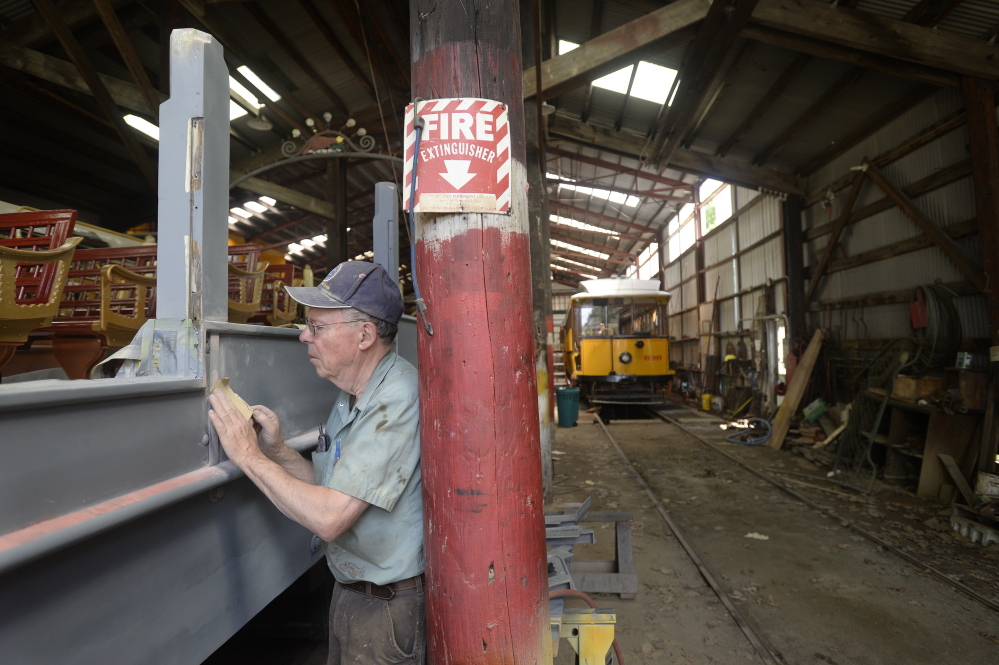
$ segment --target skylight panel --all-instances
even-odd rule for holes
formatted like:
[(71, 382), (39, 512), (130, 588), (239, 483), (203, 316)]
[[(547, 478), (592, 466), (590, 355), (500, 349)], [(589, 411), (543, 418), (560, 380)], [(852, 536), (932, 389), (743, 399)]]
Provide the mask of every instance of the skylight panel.
[(627, 195), (619, 192), (609, 192), (607, 197), (610, 202), (620, 204), (625, 204), (628, 197)]
[(296, 243), (290, 243), (288, 246), (289, 253), (300, 254), (303, 252), (303, 248), (300, 244)]
[(583, 247), (552, 238), (551, 244), (558, 247), (586, 255), (595, 257), (603, 260), (607, 260), (611, 254), (604, 252), (599, 252)]
[(228, 221), (229, 225), (233, 225), (243, 220), (241, 220), (232, 216), (228, 216)]
[(267, 196), (261, 196), (258, 200), (269, 206), (273, 206), (278, 202), (274, 198)]
[(562, 263), (569, 264), (580, 267), (587, 270), (594, 270), (594, 267), (571, 259), (560, 256), (558, 256), (557, 260)]
[(562, 217), (554, 214), (550, 216), (551, 222), (562, 226), (572, 227), (576, 229), (604, 234), (615, 237), (620, 237), (619, 233), (605, 228), (568, 218)]
[(565, 40), (558, 40), (558, 54), (561, 55), (569, 52), (578, 48), (579, 44), (575, 43)]
[(266, 207), (260, 203), (256, 201), (249, 201), (244, 203), (243, 207), (257, 213), (262, 213), (267, 211)]
[(280, 100), (281, 96), (260, 79), (249, 67), (242, 65), (236, 69), (253, 85), (269, 99), (275, 102)]
[(316, 244), (312, 239), (308, 238), (304, 239), (302, 239), (299, 244), (304, 248), (308, 248), (313, 246)]
[(676, 70), (671, 69), (645, 61), (640, 61), (631, 90), (631, 96), (659, 104), (665, 103), (677, 74)]
[(239, 207), (235, 207), (229, 210), (234, 214), (244, 218), (245, 219), (249, 219), (253, 214)]
[(315, 235), (311, 240), (317, 245), (325, 245), (329, 237), (325, 234)]
[(631, 80), (631, 75), (634, 65), (630, 65), (622, 69), (602, 77), (593, 81), (592, 86), (602, 88), (622, 94), (626, 94)]
[(257, 97), (238, 81), (230, 75), (229, 78), (229, 82), (230, 90), (240, 97), (249, 104), (255, 108), (259, 108), (262, 106)]
[(641, 203), (641, 198), (633, 195), (629, 195), (625, 201), (625, 205), (630, 207), (634, 207)]
[(230, 114), (230, 121), (237, 119), (244, 116), (248, 114), (248, 111), (241, 106), (236, 102), (230, 98), (229, 102)]
[(567, 271), (571, 271), (581, 276), (593, 279), (597, 279), (597, 276), (591, 273), (586, 272), (565, 266), (563, 266), (552, 263), (550, 267), (555, 270)]
[(155, 125), (147, 120), (138, 116), (132, 114), (128, 114), (122, 117), (126, 123), (135, 129), (158, 141), (159, 139), (159, 128)]

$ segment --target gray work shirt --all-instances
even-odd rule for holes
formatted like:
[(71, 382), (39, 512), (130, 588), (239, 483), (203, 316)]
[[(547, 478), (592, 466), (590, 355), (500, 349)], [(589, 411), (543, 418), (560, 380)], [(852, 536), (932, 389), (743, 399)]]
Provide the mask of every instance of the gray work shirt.
[[(371, 503), (350, 528), (326, 546), (327, 562), (334, 576), (342, 583), (366, 581), (382, 585), (412, 577), (424, 571), (422, 503), (422, 483), (420, 460), (418, 389), (416, 368), (391, 350), (377, 365), (364, 392), (351, 409), (352, 395), (340, 390), (326, 425), (331, 442), (328, 452), (312, 453), (316, 482)], [(336, 456), (338, 439), (340, 458)]]

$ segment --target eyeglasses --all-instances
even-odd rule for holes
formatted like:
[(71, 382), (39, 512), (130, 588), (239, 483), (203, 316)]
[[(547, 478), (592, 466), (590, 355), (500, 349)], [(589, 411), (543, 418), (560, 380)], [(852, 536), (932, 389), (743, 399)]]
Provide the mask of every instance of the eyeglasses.
[(317, 324), (312, 321), (313, 320), (306, 318), (306, 324), (309, 331), (314, 337), (316, 334), (318, 329), (340, 324), (359, 322), (366, 322), (363, 320), (351, 320), (335, 322), (324, 324)]

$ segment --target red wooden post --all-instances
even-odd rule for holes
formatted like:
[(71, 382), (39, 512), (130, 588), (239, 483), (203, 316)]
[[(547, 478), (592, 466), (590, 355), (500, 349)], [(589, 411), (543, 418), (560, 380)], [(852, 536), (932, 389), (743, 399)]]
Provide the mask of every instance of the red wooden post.
[(428, 589), (427, 611), (429, 660), (436, 665), (552, 663), (535, 364), (525, 164), (525, 133), (518, 0), (411, 0), (413, 96), (428, 99), (470, 97), (496, 100), (508, 105), (511, 154), (512, 214), (458, 213), (416, 215), (416, 273), (421, 296), (426, 300), (434, 334), (419, 333), (422, 456)]

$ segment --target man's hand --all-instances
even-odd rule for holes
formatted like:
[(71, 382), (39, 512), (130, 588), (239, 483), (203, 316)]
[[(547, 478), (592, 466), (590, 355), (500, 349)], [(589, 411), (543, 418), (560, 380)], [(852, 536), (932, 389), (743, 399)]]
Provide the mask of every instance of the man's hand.
[(253, 415), (253, 420), (256, 424), (258, 431), (258, 443), (262, 451), (271, 459), (275, 459), (285, 445), (280, 432), (280, 425), (278, 417), (272, 410), (262, 405), (252, 405)]
[[(245, 420), (226, 395), (217, 389), (210, 395), (209, 400), (212, 408), (209, 412), (209, 417), (219, 436), (220, 442), (228, 457), (238, 466), (242, 468), (245, 462), (255, 455), (263, 454), (258, 444), (256, 431), (251, 423)], [(274, 422), (276, 426), (276, 416)]]

